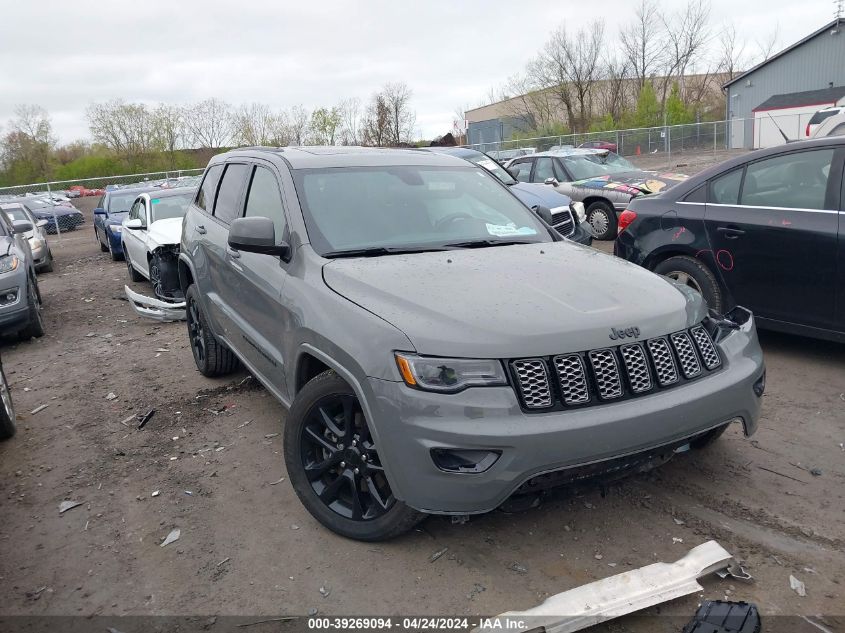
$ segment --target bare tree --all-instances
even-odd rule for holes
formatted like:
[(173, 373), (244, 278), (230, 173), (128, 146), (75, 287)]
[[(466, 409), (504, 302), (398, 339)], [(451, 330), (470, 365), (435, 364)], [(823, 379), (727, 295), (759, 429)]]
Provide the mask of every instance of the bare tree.
[(131, 166), (135, 166), (142, 155), (161, 149), (156, 144), (155, 120), (151, 112), (144, 104), (134, 103), (126, 103), (120, 100), (114, 100), (109, 102), (91, 104), (86, 112), (92, 137), (121, 156), (125, 157)]
[(154, 136), (153, 145), (169, 155), (170, 167), (175, 167), (176, 151), (184, 147), (185, 139), (185, 114), (183, 108), (173, 105), (161, 103), (151, 112), (152, 122), (152, 131)]
[(758, 63), (769, 59), (779, 47), (780, 35), (780, 27), (777, 23), (775, 27), (765, 38), (756, 40), (756, 44), (758, 49)]
[(270, 145), (278, 147), (282, 147), (290, 145), (293, 139), (290, 121), (288, 113), (284, 111), (280, 111), (275, 114), (273, 118), (271, 134)]
[(382, 90), (382, 97), (389, 114), (389, 142), (394, 145), (398, 145), (410, 142), (413, 135), (416, 121), (416, 114), (410, 107), (412, 92), (404, 82), (386, 83)]
[(639, 89), (654, 75), (659, 71), (663, 63), (664, 47), (664, 35), (662, 22), (658, 19), (661, 9), (655, 0), (641, 0), (634, 13), (634, 19), (629, 22), (628, 26), (621, 31), (620, 36), (622, 50), (628, 62)]
[(210, 148), (219, 148), (227, 146), (231, 143), (233, 136), (233, 123), (232, 108), (228, 103), (216, 98), (209, 98), (190, 107), (186, 117), (187, 127), (191, 134), (192, 142), (195, 146)]
[(258, 103), (254, 103), (247, 105), (243, 105), (234, 112), (233, 119), (233, 138), (238, 144), (257, 146), (272, 145), (276, 131), (277, 133), (276, 120), (277, 115), (272, 112), (268, 105)]
[(630, 67), (628, 61), (623, 57), (611, 57), (606, 58), (604, 65), (604, 76), (599, 94), (599, 106), (602, 113), (610, 115), (614, 122), (619, 123), (628, 105), (628, 99), (630, 76)]
[(295, 145), (299, 146), (306, 145), (308, 141), (308, 135), (310, 128), (310, 114), (302, 105), (297, 105), (290, 109), (289, 119), (291, 142)]
[(363, 142), (362, 135), (362, 123), (361, 100), (356, 97), (342, 100), (338, 107), (340, 112), (341, 120), (340, 142), (344, 145), (358, 145)]
[(363, 138), (363, 143), (367, 145), (380, 146), (384, 146), (390, 142), (391, 115), (390, 110), (383, 95), (380, 92), (373, 95), (367, 110), (364, 121)]
[(710, 5), (708, 0), (689, 0), (681, 11), (667, 15), (661, 12), (665, 45), (664, 69), (662, 73), (661, 90), (662, 88), (661, 102), (665, 103), (669, 88), (677, 80), (683, 97), (685, 94), (685, 79), (688, 69), (700, 59), (710, 38), (709, 25)]
[(15, 118), (9, 122), (9, 131), (0, 142), (0, 163), (5, 169), (15, 171), (15, 177), (24, 180), (40, 180), (50, 176), (50, 159), (57, 140), (53, 135), (50, 117), (46, 110), (37, 105), (19, 105), (14, 108)]
[(722, 25), (719, 41), (719, 60), (717, 66), (719, 72), (724, 74), (728, 80), (731, 80), (747, 68), (749, 62), (747, 58), (746, 51), (747, 43), (739, 41), (736, 29), (734, 25), (730, 23)]

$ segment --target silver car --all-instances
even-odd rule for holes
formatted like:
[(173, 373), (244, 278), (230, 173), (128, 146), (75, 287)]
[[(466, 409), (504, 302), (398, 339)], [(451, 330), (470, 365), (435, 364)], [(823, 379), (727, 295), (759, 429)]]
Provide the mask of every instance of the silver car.
[(29, 243), (25, 235), (35, 227), (28, 221), (13, 222), (5, 212), (0, 209), (0, 335), (16, 335), (22, 340), (43, 336), (44, 332), (40, 292), (37, 281), (34, 263)]
[(29, 243), (36, 272), (53, 272), (53, 257), (44, 228), (49, 222), (44, 219), (36, 219), (32, 213), (23, 205), (19, 203), (10, 203), (8, 204), (0, 204), (0, 208), (4, 211), (12, 222), (29, 222), (33, 228), (23, 234)]
[(750, 436), (756, 429), (766, 374), (752, 314), (739, 307), (726, 316), (710, 314), (699, 293), (641, 268), (563, 238), (541, 221), (489, 172), (454, 156), (408, 150), (327, 147), (237, 150), (213, 157), (184, 219), (178, 269), (187, 309), (187, 329), (196, 366), (206, 376), (220, 376), (243, 364), (289, 410), (284, 427), (284, 456), (292, 487), (314, 518), (338, 533), (361, 540), (386, 539), (408, 530), (427, 513), (465, 515), (491, 511), (514, 495), (536, 494), (548, 487), (657, 466), (679, 452), (711, 443), (734, 421)]

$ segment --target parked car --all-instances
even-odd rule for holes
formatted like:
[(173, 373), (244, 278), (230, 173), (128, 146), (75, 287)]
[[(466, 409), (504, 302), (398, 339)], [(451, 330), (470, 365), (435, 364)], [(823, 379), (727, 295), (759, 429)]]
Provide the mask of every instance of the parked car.
[(179, 257), (179, 278), (186, 296), (188, 336), (196, 365), (205, 376), (223, 375), (243, 363), (288, 410), (284, 426), (284, 457), (293, 489), (314, 518), (338, 533), (360, 540), (386, 539), (408, 530), (427, 513), (462, 515), (491, 511), (510, 497), (585, 477), (656, 465), (676, 453), (714, 441), (733, 420), (750, 436), (756, 428), (765, 373), (752, 315), (739, 307), (727, 317), (708, 314), (703, 299), (689, 288), (602, 253), (570, 243), (538, 219), (490, 173), (453, 156), (421, 151), (332, 147), (235, 150), (213, 157), (185, 218)]
[(152, 186), (143, 188), (117, 189), (105, 191), (94, 210), (94, 224), (95, 238), (103, 252), (109, 252), (113, 261), (119, 261), (123, 259), (123, 247), (121, 235), (123, 229), (122, 224), (129, 212), (130, 207), (138, 196), (142, 193), (153, 190)]
[(508, 187), (514, 195), (527, 206), (535, 211), (542, 206), (549, 209), (552, 215), (552, 226), (562, 235), (574, 241), (587, 245), (592, 244), (592, 230), (586, 219), (584, 206), (580, 203), (573, 203), (569, 197), (559, 193), (545, 185), (519, 182), (515, 178), (488, 155), (472, 149), (455, 147), (429, 147), (422, 150), (455, 156), (487, 169)]
[(17, 222), (29, 222), (33, 227), (31, 231), (24, 232), (24, 236), (28, 241), (34, 262), (36, 272), (53, 272), (53, 257), (47, 237), (43, 229), (47, 224), (47, 220), (38, 220), (23, 204), (17, 203), (0, 204), (0, 208), (6, 213), (12, 223)]
[(0, 335), (18, 335), (22, 341), (43, 336), (44, 332), (40, 291), (38, 285), (34, 263), (28, 241), (24, 235), (33, 229), (33, 225), (27, 221), (12, 222), (4, 211), (0, 210)]
[(80, 225), (84, 223), (84, 215), (78, 210), (69, 204), (57, 204), (47, 199), (33, 196), (13, 198), (11, 202), (19, 202), (27, 208), (37, 220), (46, 220), (47, 224), (42, 227), (47, 234), (57, 234), (57, 229), (62, 232), (74, 230)]
[(611, 152), (618, 153), (618, 147), (616, 143), (602, 140), (594, 140), (590, 141), (587, 141), (579, 145), (578, 148), (602, 150)]
[(2, 360), (0, 360), (0, 406), (0, 436), (0, 440), (5, 440), (10, 438), (15, 434), (15, 430), (16, 417), (9, 386), (2, 364)]
[(807, 138), (821, 138), (829, 136), (838, 136), (845, 135), (845, 99), (841, 99), (836, 105), (824, 108), (816, 112), (810, 119), (806, 127), (805, 134)]
[(148, 278), (158, 299), (169, 301), (181, 301), (184, 297), (180, 288), (177, 265), (183, 218), (195, 192), (193, 188), (157, 190), (138, 195), (124, 220), (121, 234), (122, 246), (130, 278), (133, 282)]
[(556, 190), (585, 205), (587, 218), (592, 227), (594, 237), (603, 240), (615, 238), (617, 228), (617, 217), (633, 198), (663, 190), (687, 178), (685, 175), (641, 170), (617, 154), (603, 150), (581, 149), (540, 153), (512, 160), (505, 167), (521, 182), (543, 183), (552, 184)]
[(845, 342), (845, 231), (842, 189), (845, 136), (795, 142), (746, 154), (708, 169), (663, 194), (634, 199), (619, 220), (620, 233), (615, 246), (617, 256), (676, 279), (699, 291), (714, 310), (724, 310), (737, 303), (751, 308), (762, 327)]
[(501, 164), (502, 164), (514, 158), (533, 154), (536, 150), (536, 148), (516, 148), (518, 149), (494, 150), (489, 152), (489, 156)]

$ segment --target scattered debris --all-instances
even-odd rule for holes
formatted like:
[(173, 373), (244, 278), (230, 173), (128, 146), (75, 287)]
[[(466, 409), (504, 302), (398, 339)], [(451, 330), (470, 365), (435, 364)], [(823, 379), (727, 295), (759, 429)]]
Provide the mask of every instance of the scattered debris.
[(69, 510), (79, 506), (84, 503), (80, 501), (74, 501), (64, 500), (59, 505), (59, 513), (61, 514)]
[(164, 547), (180, 539), (181, 534), (181, 530), (177, 528), (171, 531), (160, 545), (160, 547)]
[(42, 411), (47, 408), (50, 404), (42, 404), (31, 411), (31, 415), (34, 415)]
[(447, 552), (449, 548), (447, 546), (433, 553), (429, 558), (429, 562), (432, 563), (439, 559), (441, 557)]
[(106, 396), (106, 400), (111, 401), (117, 399), (118, 396), (114, 393), (113, 392), (109, 392)]
[(158, 497), (160, 494), (160, 490), (156, 490), (151, 493), (151, 497)]
[(819, 623), (816, 622), (808, 618), (807, 616), (802, 615), (798, 617), (800, 617), (808, 623), (814, 627), (818, 629), (824, 633), (833, 633), (833, 631)]
[(809, 471), (812, 476), (818, 477), (822, 475), (822, 470), (819, 468), (813, 468)]
[(123, 420), (120, 421), (120, 425), (121, 424), (128, 427), (128, 423), (132, 421), (137, 419), (137, 417), (134, 413)]
[(218, 563), (217, 563), (216, 567), (220, 567), (226, 563), (230, 561), (230, 557), (227, 557), (221, 561)]
[(281, 477), (280, 479), (274, 482), (272, 482), (268, 485), (276, 485), (285, 481), (285, 477)]
[(290, 527), (291, 530), (299, 530), (300, 528), (301, 527), (296, 524), (292, 524)]
[(804, 583), (792, 575), (790, 575), (789, 580), (790, 588), (796, 592), (799, 596), (804, 597), (806, 596), (806, 588)]
[(319, 588), (320, 593), (323, 598), (327, 598), (331, 593), (331, 588), (325, 585), (324, 585)]
[(168, 352), (171, 350), (164, 348), (159, 348), (155, 350), (157, 353), (161, 353)]
[(193, 492), (189, 490), (184, 490), (184, 493), (189, 496), (192, 496), (193, 494)]
[(673, 544), (683, 543), (683, 539), (682, 538), (674, 537), (672, 538)]
[(155, 409), (151, 409), (141, 418), (137, 427), (139, 430), (144, 428), (148, 421), (152, 418), (156, 411)]
[(758, 468), (767, 472), (795, 481), (799, 483), (805, 484), (808, 482), (796, 478), (765, 467), (758, 465)]
[(285, 622), (299, 619), (297, 616), (285, 616), (282, 617), (266, 619), (249, 623), (235, 625), (239, 628), (243, 628), (261, 624), (269, 623), (274, 622)]
[(680, 526), (685, 525), (685, 523), (684, 521), (673, 517), (673, 520), (675, 524)]
[(594, 556), (595, 559), (597, 560), (601, 560), (603, 559), (603, 555), (598, 553), (597, 552)]
[(265, 434), (265, 439), (270, 439), (275, 437), (279, 435), (279, 433), (272, 433), (270, 434)]
[(309, 608), (308, 612), (308, 616), (313, 616), (317, 615), (318, 611), (317, 609), (312, 607), (313, 608)]
[(528, 574), (528, 569), (524, 566), (514, 561), (508, 568), (510, 570), (520, 574)]
[(252, 422), (252, 420), (247, 420), (247, 421), (237, 427), (238, 428), (242, 428), (246, 426)]
[(700, 605), (693, 618), (682, 630), (686, 633), (704, 633), (704, 631), (726, 633), (748, 633), (761, 630), (761, 619), (756, 606), (745, 602), (737, 602), (704, 600)]

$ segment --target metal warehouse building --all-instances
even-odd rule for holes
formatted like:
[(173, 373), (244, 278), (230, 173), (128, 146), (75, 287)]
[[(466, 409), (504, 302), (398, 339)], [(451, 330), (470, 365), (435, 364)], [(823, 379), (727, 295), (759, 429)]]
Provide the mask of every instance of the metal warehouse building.
[(730, 144), (732, 148), (752, 148), (772, 146), (784, 142), (778, 127), (791, 140), (803, 138), (808, 120), (816, 110), (834, 103), (845, 96), (845, 20), (837, 18), (812, 34), (723, 85), (726, 95), (727, 118), (730, 122)]

